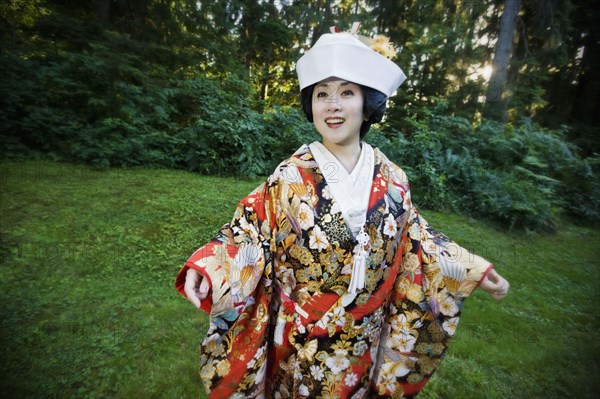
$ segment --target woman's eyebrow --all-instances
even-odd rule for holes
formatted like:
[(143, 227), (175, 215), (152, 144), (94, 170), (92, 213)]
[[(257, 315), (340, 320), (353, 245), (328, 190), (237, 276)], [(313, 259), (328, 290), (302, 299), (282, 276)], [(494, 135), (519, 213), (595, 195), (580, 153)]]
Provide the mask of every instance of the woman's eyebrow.
[[(318, 85), (317, 84), (316, 88), (325, 87), (327, 87), (331, 84), (327, 83), (323, 83)], [(350, 84), (352, 83), (348, 81), (344, 81), (340, 83), (339, 86), (345, 86)]]

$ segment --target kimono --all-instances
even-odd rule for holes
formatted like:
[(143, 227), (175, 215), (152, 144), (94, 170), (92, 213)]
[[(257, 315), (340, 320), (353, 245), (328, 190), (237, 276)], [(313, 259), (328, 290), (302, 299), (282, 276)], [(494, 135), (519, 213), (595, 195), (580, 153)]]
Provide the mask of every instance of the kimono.
[[(490, 263), (464, 249), (430, 227), (413, 206), (406, 174), (375, 147), (373, 176), (364, 228), (369, 237), (367, 245), (358, 244), (329, 189), (325, 176), (307, 145), (303, 145), (292, 157), (281, 163), (269, 178), (238, 204), (232, 221), (224, 226), (212, 241), (195, 251), (176, 277), (176, 287), (183, 295), (187, 268), (193, 268), (210, 281), (211, 290), (200, 307), (210, 315), (209, 330), (201, 345), (200, 374), (210, 398), (402, 398), (416, 395), (438, 367), (457, 326), (463, 303), (492, 267)], [(349, 290), (352, 271), (352, 259), (358, 248), (366, 253), (363, 289)]]

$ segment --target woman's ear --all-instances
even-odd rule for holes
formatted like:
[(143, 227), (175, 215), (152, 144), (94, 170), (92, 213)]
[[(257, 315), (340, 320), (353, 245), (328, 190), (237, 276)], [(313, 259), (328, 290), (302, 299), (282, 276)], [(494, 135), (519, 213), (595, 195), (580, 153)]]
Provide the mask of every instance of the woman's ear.
[(368, 121), (370, 118), (372, 114), (372, 111), (368, 113), (365, 113), (363, 119), (365, 120), (363, 121)]

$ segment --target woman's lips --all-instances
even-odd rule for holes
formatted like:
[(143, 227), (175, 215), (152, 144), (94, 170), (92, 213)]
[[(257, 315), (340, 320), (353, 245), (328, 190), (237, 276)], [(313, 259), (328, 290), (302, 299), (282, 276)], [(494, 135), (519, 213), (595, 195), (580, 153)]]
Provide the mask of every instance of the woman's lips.
[(344, 123), (345, 120), (342, 118), (337, 117), (333, 117), (331, 118), (327, 118), (326, 117), (325, 122), (328, 126), (328, 127), (333, 128), (340, 126)]

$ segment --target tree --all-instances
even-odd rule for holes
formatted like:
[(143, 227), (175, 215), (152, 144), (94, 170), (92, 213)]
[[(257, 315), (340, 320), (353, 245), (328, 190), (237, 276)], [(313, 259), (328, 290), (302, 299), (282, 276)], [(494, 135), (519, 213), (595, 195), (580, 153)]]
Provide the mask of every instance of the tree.
[[(600, 152), (600, 22), (600, 13), (591, 11), (592, 4), (579, 4), (576, 16), (576, 31), (573, 36), (572, 56), (573, 74), (574, 78), (566, 82), (570, 83), (570, 95), (566, 96), (572, 107), (565, 108), (571, 112), (568, 119), (573, 126), (571, 138), (577, 142), (588, 156)], [(565, 96), (565, 92), (557, 93), (557, 97)], [(577, 82), (574, 86), (572, 82)]]
[(484, 109), (484, 116), (498, 121), (507, 121), (507, 110), (509, 98), (509, 93), (507, 89), (507, 79), (513, 48), (513, 41), (515, 33), (517, 16), (519, 11), (519, 0), (506, 0), (504, 4), (504, 8), (500, 22), (500, 28), (493, 61), (493, 68), (489, 83), (486, 99), (486, 105)]
[(100, 23), (104, 24), (108, 24), (110, 21), (110, 0), (97, 0), (97, 7), (98, 19)]

